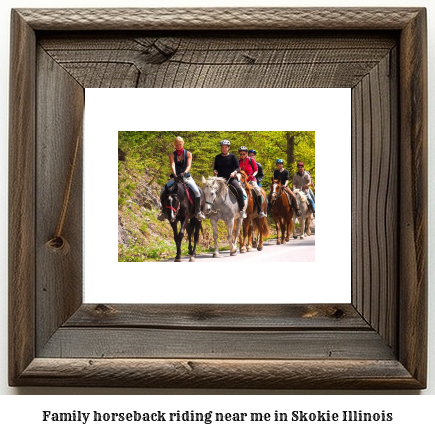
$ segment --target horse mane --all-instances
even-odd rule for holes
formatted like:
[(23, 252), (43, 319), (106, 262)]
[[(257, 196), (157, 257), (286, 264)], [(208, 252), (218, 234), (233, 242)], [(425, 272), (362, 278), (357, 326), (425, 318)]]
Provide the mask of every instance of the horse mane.
[(302, 201), (304, 202), (307, 201), (307, 197), (306, 192), (305, 194), (302, 190), (298, 189), (295, 189), (294, 192), (295, 196), (298, 192), (299, 196), (300, 194), (301, 200)]
[(172, 194), (176, 193), (179, 198), (180, 202), (181, 202), (185, 199), (186, 195), (185, 192), (185, 188), (179, 188), (179, 186), (177, 185), (181, 184), (181, 181), (176, 181), (178, 180), (174, 179), (174, 183), (170, 186), (165, 188), (165, 192), (170, 193), (168, 194)]
[(246, 190), (249, 191), (253, 189), (252, 185), (251, 185), (246, 181), (248, 177), (248, 175), (242, 170), (240, 170), (240, 174), (242, 178), (242, 181), (244, 185)]
[(217, 196), (219, 196), (224, 192), (227, 185), (227, 181), (224, 178), (220, 177), (213, 177), (209, 176), (207, 180), (205, 180), (204, 185), (204, 187), (208, 186), (210, 187), (216, 184), (217, 186), (217, 193), (216, 191)]

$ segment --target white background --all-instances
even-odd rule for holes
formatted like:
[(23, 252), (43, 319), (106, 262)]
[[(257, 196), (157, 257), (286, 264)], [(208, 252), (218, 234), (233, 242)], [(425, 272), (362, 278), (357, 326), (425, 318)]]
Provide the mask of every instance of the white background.
[[(303, 391), (264, 392), (258, 391), (224, 391), (230, 396), (213, 396), (216, 392), (212, 390), (197, 391), (187, 390), (127, 390), (72, 388), (8, 388), (7, 383), (7, 170), (9, 30), (10, 7), (93, 7), (202, 6), (204, 2), (192, 0), (165, 0), (161, 1), (145, 0), (73, 0), (62, 2), (53, 0), (35, 1), (2, 0), (0, 7), (1, 32), (0, 91), (1, 104), (0, 109), (0, 177), (1, 181), (0, 200), (2, 207), (0, 211), (0, 301), (1, 305), (0, 318), (0, 393), (6, 395), (0, 397), (1, 427), (9, 425), (9, 430), (17, 429), (52, 432), (64, 431), (78, 433), (79, 425), (43, 425), (40, 421), (41, 411), (47, 408), (60, 411), (82, 410), (89, 411), (103, 407), (111, 410), (119, 404), (119, 411), (138, 408), (142, 411), (153, 405), (166, 406), (175, 402), (185, 409), (210, 406), (215, 410), (231, 408), (236, 410), (246, 404), (255, 411), (260, 407), (266, 410), (295, 409), (314, 410), (337, 406), (341, 409), (366, 409), (372, 405), (378, 410), (394, 408), (398, 417), (393, 425), (371, 425), (358, 424), (339, 426), (360, 433), (370, 430), (383, 433), (390, 428), (395, 431), (425, 431), (433, 422), (431, 418), (434, 406), (435, 376), (434, 326), (433, 315), (435, 308), (433, 293), (434, 268), (431, 264), (435, 245), (434, 233), (429, 225), (429, 363), (429, 388), (424, 391), (387, 392), (383, 391), (359, 391), (351, 392), (317, 391), (316, 394), (326, 394), (332, 396), (293, 396), (293, 394), (304, 395)], [(429, 143), (435, 127), (433, 104), (435, 82), (432, 77), (434, 68), (435, 18), (435, 5), (430, 0), (418, 1), (405, 0), (385, 1), (361, 0), (351, 4), (355, 6), (391, 7), (422, 6), (428, 7), (429, 41)], [(228, 0), (222, 1), (210, 0), (206, 6), (282, 6), (317, 7), (332, 6), (349, 7), (349, 1), (319, 0), (315, 1), (249, 0)], [(320, 428), (317, 424), (284, 426), (280, 430), (287, 433), (296, 428), (312, 430)], [(93, 398), (90, 394), (108, 394), (112, 393), (130, 395), (119, 399), (108, 397)], [(434, 176), (431, 172), (434, 167), (433, 152), (429, 149), (430, 184), (434, 182)], [(319, 425), (325, 432), (337, 432), (337, 425)], [(188, 395), (168, 397), (142, 396), (168, 393)], [(179, 431), (192, 432), (194, 425), (178, 426)], [(114, 424), (109, 432), (125, 429), (125, 425)], [(433, 189), (429, 188), (429, 202), (434, 203), (435, 199)], [(147, 426), (139, 425), (134, 429), (143, 434)], [(368, 395), (397, 394), (402, 396), (364, 396)], [(12, 397), (18, 395), (50, 395), (45, 397), (33, 396)], [(429, 205), (429, 221), (433, 212), (433, 206)], [(264, 431), (268, 426), (259, 425), (256, 429)], [(197, 430), (204, 432), (204, 426), (196, 426)], [(237, 396), (242, 393), (258, 396)], [(433, 396), (424, 397), (412, 396), (417, 394)], [(75, 394), (81, 394), (80, 398), (75, 399)], [(208, 396), (198, 396), (194, 394), (205, 394)], [(153, 432), (159, 431), (153, 426)], [(345, 394), (354, 396), (341, 396)]]
[[(351, 286), (351, 89), (86, 89), (84, 162), (85, 226), (85, 302), (90, 303), (293, 303), (350, 303)], [(118, 262), (117, 249), (117, 132), (130, 130), (199, 131), (274, 131), (293, 130), (316, 131), (316, 233), (315, 262), (281, 263), (275, 278), (271, 278), (275, 267), (270, 263), (262, 263), (260, 272), (253, 271), (256, 264), (219, 263), (218, 259), (212, 263), (130, 263)], [(181, 292), (177, 285), (166, 285), (157, 292), (154, 285), (161, 285), (161, 278), (174, 272), (174, 266), (185, 275), (196, 272)], [(349, 180), (334, 188), (337, 176), (333, 169), (336, 156), (340, 156), (340, 179)], [(168, 110), (172, 101), (184, 101), (181, 109)], [(251, 276), (252, 285), (239, 284), (241, 275)], [(338, 227), (337, 215), (330, 208), (340, 209), (340, 222)], [(292, 277), (291, 281), (279, 277), (283, 274)], [(227, 101), (224, 111), (218, 101)], [(94, 234), (103, 234), (96, 243)], [(335, 195), (337, 202), (331, 201), (331, 193)], [(98, 178), (94, 175), (98, 166)], [(216, 143), (216, 154), (220, 151)], [(200, 186), (201, 179), (195, 179)], [(184, 145), (189, 150), (189, 142)]]

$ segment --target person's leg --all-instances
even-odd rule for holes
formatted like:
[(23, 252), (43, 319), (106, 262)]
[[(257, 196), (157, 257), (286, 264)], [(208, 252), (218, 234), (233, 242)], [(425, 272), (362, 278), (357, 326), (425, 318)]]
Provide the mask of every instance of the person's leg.
[(262, 218), (268, 216), (263, 212), (262, 207), (264, 200), (263, 196), (260, 189), (257, 184), (256, 181), (251, 181), (251, 185), (253, 186), (255, 193), (257, 201), (258, 215), (259, 218)]
[(298, 215), (299, 217), (301, 213), (298, 205), (296, 197), (292, 190), (288, 187), (285, 187), (285, 190), (290, 196), (291, 201), (294, 209), (295, 209), (297, 217)]
[(237, 192), (237, 199), (239, 207), (239, 209), (242, 214), (242, 218), (246, 218), (245, 205), (245, 203), (243, 195), (243, 191), (240, 184), (238, 180), (234, 178), (230, 180), (230, 183), (236, 188)]
[(189, 186), (193, 191), (195, 196), (195, 217), (200, 221), (204, 219), (205, 217), (206, 216), (202, 213), (201, 208), (200, 200), (201, 200), (199, 188), (191, 176), (190, 178), (185, 178)]

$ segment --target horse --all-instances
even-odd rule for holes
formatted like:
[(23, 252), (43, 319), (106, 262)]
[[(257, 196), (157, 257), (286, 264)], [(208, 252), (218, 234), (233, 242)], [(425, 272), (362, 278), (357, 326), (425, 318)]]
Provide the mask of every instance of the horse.
[[(293, 231), (294, 227), (293, 218), (294, 211), (289, 198), (284, 191), (280, 180), (274, 180), (272, 176), (271, 189), (269, 193), (268, 198), (276, 227), (277, 235), (277, 245), (284, 244), (290, 240), (290, 235)], [(280, 239), (280, 230), (281, 232), (281, 242)]]
[[(244, 184), (248, 198), (248, 202), (246, 212), (247, 216), (243, 221), (243, 230), (241, 235), (240, 233), (240, 252), (242, 253), (249, 252), (252, 248), (252, 236), (254, 231), (258, 229), (259, 237), (257, 244), (257, 250), (260, 251), (263, 249), (263, 236), (267, 237), (270, 233), (266, 218), (265, 217), (261, 218), (258, 217), (258, 209), (253, 197), (253, 188), (247, 181), (247, 175), (244, 171), (240, 171), (242, 185)], [(263, 197), (262, 209), (266, 214), (267, 210), (267, 206), (266, 193), (261, 187), (260, 191)], [(253, 223), (251, 227), (251, 222)]]
[[(241, 217), (237, 200), (234, 194), (229, 190), (227, 182), (224, 178), (218, 177), (209, 177), (207, 181), (203, 176), (203, 189), (206, 203), (204, 213), (210, 221), (213, 228), (214, 248), (213, 258), (219, 258), (218, 241), (218, 233), (217, 222), (223, 219), (228, 231), (227, 239), (230, 246), (230, 255), (235, 256), (237, 251), (236, 241), (239, 235), (241, 224)], [(234, 238), (233, 231), (235, 225)]]
[[(189, 262), (195, 262), (197, 244), (201, 227), (201, 221), (195, 218), (195, 212), (194, 195), (185, 182), (183, 175), (177, 175), (174, 179), (175, 182), (169, 187), (166, 185), (161, 198), (163, 209), (166, 209), (168, 219), (172, 228), (177, 251), (174, 262), (181, 262), (181, 246), (184, 235), (186, 227), (189, 241)], [(204, 193), (200, 188), (201, 202), (201, 209), (204, 205)], [(191, 242), (192, 232), (194, 236), (193, 248)], [(178, 222), (182, 224), (178, 233)]]
[[(300, 239), (304, 239), (306, 235), (307, 237), (311, 235), (311, 231), (310, 227), (311, 223), (311, 213), (308, 208), (308, 202), (306, 193), (299, 189), (295, 189), (294, 191), (301, 213), (301, 215), (297, 217), (294, 214), (293, 219), (294, 226), (293, 229), (293, 236), (296, 240), (297, 238), (295, 223), (296, 218), (298, 219), (300, 226)], [(307, 228), (306, 234), (305, 236), (305, 228)]]

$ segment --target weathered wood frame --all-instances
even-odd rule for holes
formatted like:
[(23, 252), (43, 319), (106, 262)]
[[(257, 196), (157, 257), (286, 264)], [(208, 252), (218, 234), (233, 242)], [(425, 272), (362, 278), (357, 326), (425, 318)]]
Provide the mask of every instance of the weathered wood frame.
[[(427, 349), (427, 133), (426, 10), (421, 8), (332, 9), (153, 9), (103, 10), (25, 9), (12, 11), (10, 95), (9, 350), (9, 382), (14, 386), (204, 387), (210, 388), (343, 389), (416, 389), (426, 387)], [(77, 133), (81, 129), (85, 90), (73, 77), (43, 53), (38, 37), (66, 32), (125, 32), (149, 30), (182, 34), (205, 31), (230, 31), (235, 29), (264, 32), (284, 31), (384, 32), (398, 37), (397, 56), (391, 56), (386, 75), (371, 73), (352, 89), (353, 145), (352, 204), (354, 208), (352, 238), (352, 303), (348, 305), (82, 305), (82, 283), (81, 182), (72, 185), (70, 209), (65, 231), (72, 248), (68, 255), (46, 251), (44, 244), (54, 232)], [(373, 212), (381, 210), (382, 231), (369, 224)], [(376, 124), (383, 116), (388, 129), (388, 141)], [(378, 94), (381, 87), (392, 90), (387, 104)], [(40, 62), (50, 62), (46, 76), (39, 76)], [(374, 181), (389, 166), (387, 179)], [(378, 83), (384, 77), (394, 77), (386, 85)], [(368, 192), (376, 191), (377, 203), (372, 201)]]

